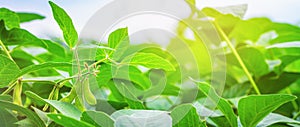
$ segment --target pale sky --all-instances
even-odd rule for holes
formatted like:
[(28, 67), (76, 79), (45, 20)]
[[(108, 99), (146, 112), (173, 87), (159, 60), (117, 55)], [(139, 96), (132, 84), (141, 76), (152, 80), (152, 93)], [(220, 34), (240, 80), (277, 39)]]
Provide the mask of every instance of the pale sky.
[[(275, 21), (279, 22), (283, 22), (290, 23), (298, 25), (300, 24), (300, 17), (298, 13), (300, 10), (300, 0), (225, 0), (197, 0), (197, 7), (202, 8), (208, 6), (213, 7), (217, 6), (221, 6), (241, 4), (248, 4), (248, 10), (244, 18), (259, 17), (263, 16), (268, 17)], [(40, 37), (47, 37), (48, 35), (57, 36), (61, 36), (61, 32), (58, 26), (54, 20), (52, 16), (51, 9), (46, 0), (0, 0), (0, 7), (5, 7), (15, 11), (30, 12), (34, 12), (46, 16), (46, 19), (42, 20), (38, 20), (28, 23), (22, 24), (21, 27), (25, 28), (34, 34)], [(75, 26), (78, 31), (80, 31), (84, 25), (93, 14), (100, 8), (112, 0), (52, 0), (57, 4), (66, 10), (73, 20)]]

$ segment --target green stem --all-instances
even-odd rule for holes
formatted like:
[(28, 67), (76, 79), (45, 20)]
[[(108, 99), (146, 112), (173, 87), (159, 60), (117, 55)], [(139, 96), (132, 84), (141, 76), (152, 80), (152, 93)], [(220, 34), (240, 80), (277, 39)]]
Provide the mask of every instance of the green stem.
[(30, 79), (23, 79), (22, 82), (37, 82), (44, 83), (55, 84), (55, 82), (48, 80), (44, 80)]
[(294, 119), (298, 119), (296, 118), (300, 115), (300, 111), (298, 112), (297, 113), (293, 118)]
[[(294, 109), (295, 109), (296, 112), (300, 111), (299, 110), (299, 108), (297, 104), (296, 100), (291, 101), (292, 104)], [(286, 92), (291, 95), (293, 95), (290, 89), (291, 88), (286, 88)]]
[(5, 53), (9, 58), (10, 59), (13, 61), (14, 61), (9, 52), (1, 40), (0, 39), (0, 44), (3, 49)]
[(16, 82), (12, 82), (8, 85), (9, 87), (2, 93), (0, 94), (3, 95), (7, 94), (11, 92), (12, 89), (13, 91), (14, 86), (15, 88)]
[(248, 78), (250, 82), (257, 94), (257, 95), (261, 95), (261, 94), (256, 84), (247, 68), (241, 58), (237, 51), (231, 43), (231, 42), (220, 26), (215, 22), (214, 23), (214, 24), (216, 28), (224, 39), (225, 39), (225, 41), (229, 47), (232, 51), (234, 55), (238, 61), (242, 68)]
[[(52, 100), (53, 97), (57, 87), (57, 85), (55, 85), (50, 93), (48, 97), (48, 100)], [(48, 109), (49, 105), (47, 104), (46, 103), (42, 110), (45, 111)]]

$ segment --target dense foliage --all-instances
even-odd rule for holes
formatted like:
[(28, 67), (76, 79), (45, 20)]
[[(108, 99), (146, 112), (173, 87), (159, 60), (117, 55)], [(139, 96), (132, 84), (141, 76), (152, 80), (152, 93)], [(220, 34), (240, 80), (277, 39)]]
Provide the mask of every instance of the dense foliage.
[[(243, 19), (247, 6), (243, 5), (197, 10), (194, 6), (194, 2), (190, 0), (191, 15), (178, 23), (177, 34), (167, 47), (163, 48), (157, 44), (147, 43), (135, 45), (130, 43), (128, 28), (120, 28), (110, 34), (107, 43), (92, 41), (86, 46), (86, 40), (80, 39), (71, 19), (65, 11), (53, 2), (49, 2), (53, 12), (53, 16), (63, 33), (64, 42), (57, 39), (50, 40), (39, 38), (24, 29), (20, 28), (20, 23), (46, 18), (38, 14), (19, 12), (15, 12), (6, 8), (0, 8), (0, 42), (1, 46), (0, 55), (0, 122), (2, 127), (22, 126), (53, 127), (57, 126), (74, 127), (84, 127), (95, 126), (99, 127), (124, 126), (136, 127), (145, 126), (198, 126), (243, 127), (284, 126), (300, 126), (299, 110), (300, 82), (300, 42), (300, 27), (290, 24), (274, 22), (267, 18), (259, 18)], [(192, 28), (200, 28), (192, 30), (194, 37), (189, 37), (184, 33)], [(223, 80), (212, 76), (219, 74), (227, 77)], [(217, 86), (223, 82), (226, 86)]]

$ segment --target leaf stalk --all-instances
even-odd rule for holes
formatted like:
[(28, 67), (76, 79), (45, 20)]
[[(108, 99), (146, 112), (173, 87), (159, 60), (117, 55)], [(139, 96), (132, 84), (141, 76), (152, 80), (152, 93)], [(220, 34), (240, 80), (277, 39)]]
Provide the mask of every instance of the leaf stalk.
[(231, 50), (238, 61), (242, 68), (249, 80), (254, 89), (257, 94), (257, 95), (261, 95), (261, 94), (255, 82), (247, 68), (241, 58), (237, 51), (231, 43), (231, 42), (221, 27), (215, 22), (213, 22), (215, 27), (216, 27), (217, 30), (221, 35)]

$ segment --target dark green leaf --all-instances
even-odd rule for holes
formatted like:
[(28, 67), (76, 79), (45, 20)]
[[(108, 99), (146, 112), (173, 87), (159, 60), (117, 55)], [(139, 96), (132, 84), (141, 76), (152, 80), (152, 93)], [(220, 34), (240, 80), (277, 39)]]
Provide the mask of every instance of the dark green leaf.
[(81, 113), (75, 106), (69, 103), (63, 102), (52, 100), (44, 99), (40, 97), (34, 93), (30, 92), (31, 91), (27, 91), (25, 92), (27, 96), (37, 101), (40, 101), (46, 103), (50, 105), (60, 112), (69, 117), (76, 119), (80, 119)]
[(217, 117), (212, 117), (208, 118), (210, 119), (217, 125), (219, 126), (217, 127), (230, 127), (231, 126), (229, 122), (228, 122), (224, 116), (221, 116)]
[(144, 89), (148, 89), (151, 85), (151, 82), (146, 75), (145, 75), (137, 68), (133, 66), (120, 66), (122, 67), (118, 67), (115, 74), (114, 74), (113, 78), (123, 79), (134, 82), (135, 83), (140, 86), (140, 87)]
[(200, 122), (201, 122), (196, 110), (196, 109), (193, 105), (189, 104), (183, 104), (178, 106), (173, 109), (170, 115), (171, 115), (172, 119), (172, 123), (173, 127), (179, 127), (183, 126), (188, 127), (200, 127)]
[(30, 119), (31, 123), (38, 127), (45, 127), (45, 125), (41, 119), (40, 119), (38, 115), (37, 115), (29, 109), (27, 109), (23, 107), (13, 104), (12, 103), (0, 100), (0, 107), (12, 110), (17, 111), (27, 116), (28, 119)]
[(14, 123), (18, 121), (18, 119), (10, 112), (5, 109), (0, 108), (0, 119), (1, 127), (16, 127), (18, 126)]
[(84, 112), (83, 112), (81, 117), (81, 121), (84, 121), (93, 125), (97, 127), (114, 127), (114, 120), (113, 120), (106, 114), (102, 112), (92, 111), (86, 111)]
[(283, 104), (293, 100), (297, 98), (296, 97), (291, 95), (279, 94), (276, 94), (272, 95), (254, 95), (248, 96), (244, 98), (240, 99), (239, 103), (238, 104), (238, 111), (240, 119), (241, 122), (243, 126), (250, 127), (254, 127), (265, 117), (270, 113), (276, 109)]
[(276, 93), (285, 88), (289, 86), (293, 83), (299, 79), (300, 75), (299, 73), (295, 73), (283, 72), (282, 74), (278, 75), (274, 73), (271, 73), (263, 76), (259, 78), (258, 82), (257, 80), (257, 85), (259, 89), (262, 93)]
[(46, 18), (43, 16), (38, 14), (32, 13), (20, 12), (15, 13), (19, 16), (20, 22), (20, 23), (33, 21), (34, 20), (38, 20), (39, 19), (40, 20)]
[(115, 85), (116, 85), (117, 89), (121, 94), (125, 100), (128, 104), (131, 109), (145, 109), (145, 108), (142, 102), (139, 100), (137, 98), (128, 88), (124, 82), (114, 81)]

